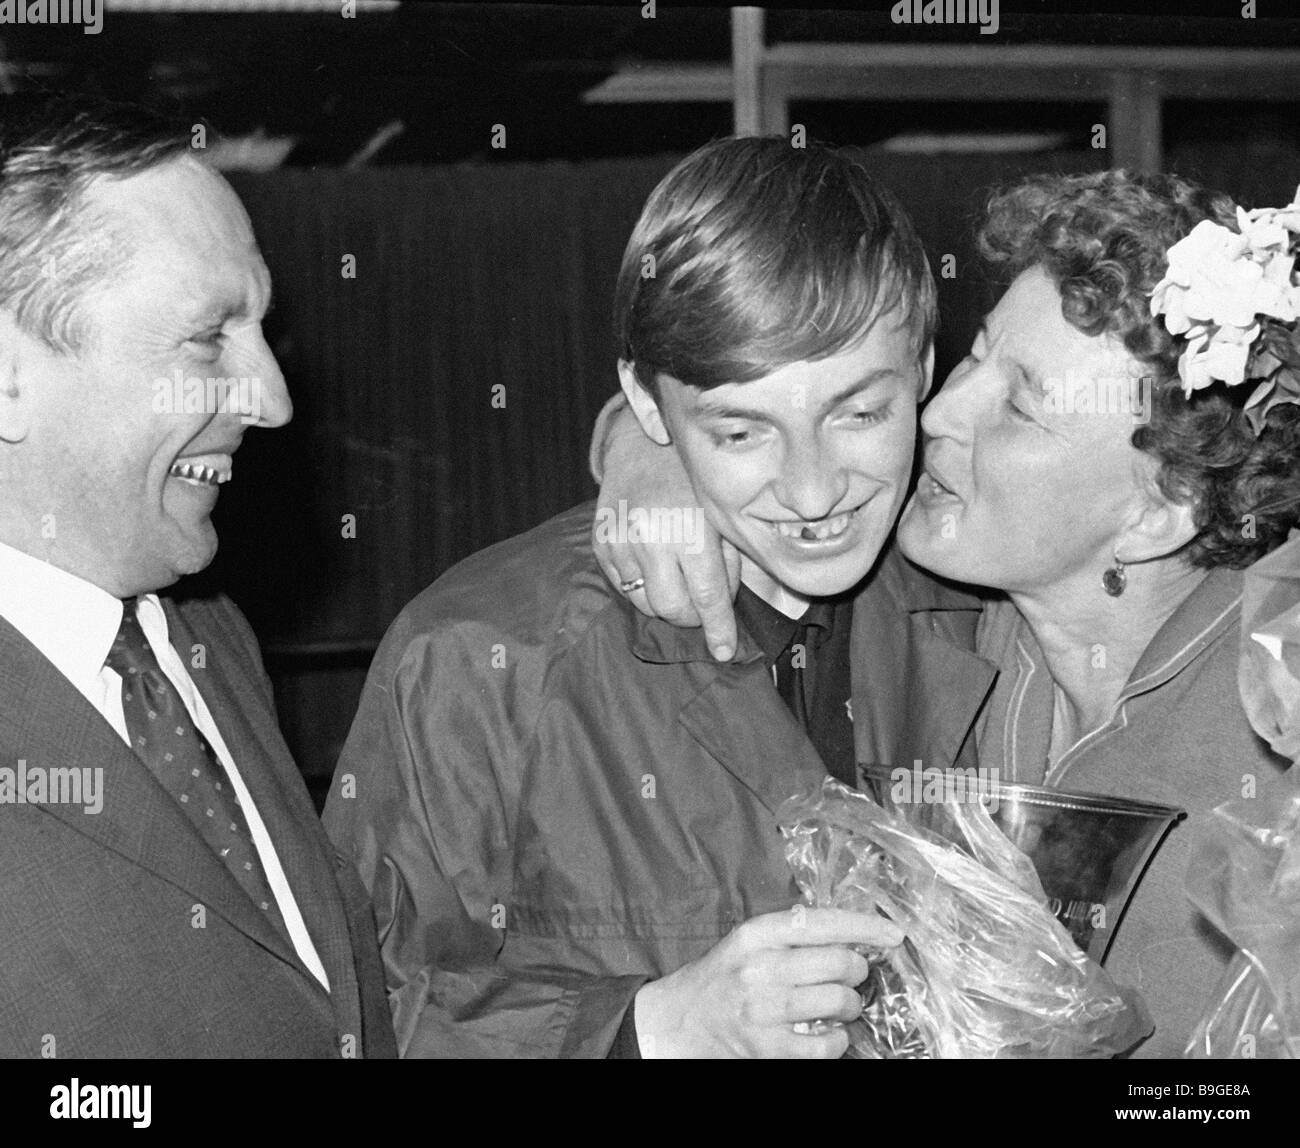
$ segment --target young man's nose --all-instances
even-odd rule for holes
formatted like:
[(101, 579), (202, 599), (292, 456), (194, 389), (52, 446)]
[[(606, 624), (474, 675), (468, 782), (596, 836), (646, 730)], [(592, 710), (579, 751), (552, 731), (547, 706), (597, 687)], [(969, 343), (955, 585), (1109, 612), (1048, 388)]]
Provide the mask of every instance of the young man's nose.
[(810, 458), (806, 455), (791, 455), (779, 479), (775, 485), (775, 493), (783, 506), (801, 519), (812, 521), (829, 516), (840, 506), (848, 488), (847, 476), (837, 467), (830, 466), (823, 460)]

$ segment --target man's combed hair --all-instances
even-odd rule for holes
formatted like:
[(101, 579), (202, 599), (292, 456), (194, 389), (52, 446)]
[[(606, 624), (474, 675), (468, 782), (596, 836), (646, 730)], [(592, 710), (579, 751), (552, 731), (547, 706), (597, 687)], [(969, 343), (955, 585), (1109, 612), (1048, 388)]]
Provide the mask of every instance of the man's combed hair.
[(650, 195), (624, 253), (615, 298), (615, 332), (620, 355), (635, 365), (638, 378), (653, 394), (660, 371), (699, 389), (754, 380), (790, 363), (825, 358), (850, 348), (881, 316), (895, 316), (912, 330), (919, 357), (932, 344), (936, 322), (935, 289), (924, 251), (908, 217), (887, 191), (874, 182), (855, 153), (812, 143), (795, 149), (785, 137), (725, 138), (698, 149), (669, 173)]
[(190, 128), (136, 107), (55, 95), (14, 95), (0, 97), (0, 305), (11, 312), (20, 328), (61, 354), (81, 351), (88, 333), (78, 306), (89, 288), (107, 278), (129, 255), (120, 241), (81, 201), (88, 182), (100, 175), (127, 177), (190, 151)]
[(1167, 250), (1205, 219), (1237, 230), (1233, 201), (1175, 176), (1142, 176), (1116, 170), (1077, 176), (1034, 176), (992, 197), (979, 245), (984, 257), (1013, 276), (1034, 266), (1042, 267), (1060, 289), (1064, 318), (1085, 335), (1113, 334), (1138, 361), (1149, 366), (1154, 386), (1150, 422), (1134, 430), (1133, 445), (1160, 460), (1159, 482), (1166, 496), (1192, 505), (1199, 533), (1186, 548), (1186, 560), (1198, 567), (1244, 567), (1284, 542), (1291, 528), (1300, 524), (1300, 406), (1275, 406), (1261, 435), (1256, 437), (1242, 412), (1253, 386), (1215, 384), (1185, 397), (1176, 365), (1186, 343), (1168, 333), (1162, 318), (1150, 315), (1150, 294), (1167, 270)]

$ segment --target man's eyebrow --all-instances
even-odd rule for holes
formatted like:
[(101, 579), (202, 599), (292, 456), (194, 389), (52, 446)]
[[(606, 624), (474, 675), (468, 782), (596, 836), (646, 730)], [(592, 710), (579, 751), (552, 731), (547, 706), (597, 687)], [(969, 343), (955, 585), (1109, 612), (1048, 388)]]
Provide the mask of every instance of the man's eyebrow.
[[(250, 307), (248, 299), (231, 296), (219, 301), (186, 312), (184, 317), (187, 325), (197, 328), (206, 328), (218, 326), (232, 318), (250, 316), (256, 312)], [(274, 305), (274, 296), (268, 292), (266, 309), (262, 316), (270, 312)]]
[[(881, 367), (868, 372), (839, 390), (822, 404), (823, 410), (832, 408), (875, 383), (891, 377), (903, 378), (905, 374), (894, 367)], [(738, 419), (753, 421), (769, 421), (769, 415), (765, 412), (716, 402), (703, 396), (697, 403), (695, 410), (697, 414), (705, 417)]]

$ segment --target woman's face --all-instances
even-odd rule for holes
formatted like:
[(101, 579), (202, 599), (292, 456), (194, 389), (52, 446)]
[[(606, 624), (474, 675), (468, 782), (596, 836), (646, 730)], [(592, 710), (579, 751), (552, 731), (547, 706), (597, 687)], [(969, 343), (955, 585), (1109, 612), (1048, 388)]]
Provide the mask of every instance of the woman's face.
[(1101, 594), (1100, 573), (1112, 563), (1115, 544), (1123, 529), (1137, 521), (1153, 487), (1156, 461), (1130, 444), (1135, 425), (1149, 418), (1151, 393), (1138, 364), (1112, 335), (1088, 337), (1064, 320), (1057, 286), (1043, 270), (1031, 267), (1014, 281), (986, 320), (967, 358), (954, 370), (924, 412), (925, 469), (900, 521), (899, 540), (906, 555), (936, 573), (965, 582), (1030, 593), (1072, 582)]

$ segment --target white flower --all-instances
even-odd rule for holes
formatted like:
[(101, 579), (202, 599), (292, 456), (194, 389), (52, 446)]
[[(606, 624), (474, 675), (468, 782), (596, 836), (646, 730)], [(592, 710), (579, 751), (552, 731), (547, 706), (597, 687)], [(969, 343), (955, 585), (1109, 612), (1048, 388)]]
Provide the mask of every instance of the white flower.
[(1262, 266), (1262, 278), (1258, 293), (1259, 309), (1257, 313), (1274, 317), (1285, 322), (1291, 322), (1300, 317), (1300, 285), (1293, 282), (1294, 257), (1280, 251), (1271, 255)]
[[(1300, 232), (1300, 187), (1298, 187), (1295, 198), (1291, 204), (1281, 208), (1263, 208), (1245, 212), (1238, 208), (1239, 223), (1244, 218), (1249, 225), (1263, 225), (1267, 227), (1279, 227), (1293, 233)], [(1242, 230), (1247, 230), (1243, 225)]]
[(1182, 334), (1194, 321), (1211, 322), (1219, 325), (1248, 326), (1258, 311), (1257, 304), (1263, 273), (1261, 266), (1244, 257), (1248, 244), (1243, 236), (1211, 221), (1199, 222), (1190, 234), (1170, 248), (1168, 255), (1169, 265), (1165, 278), (1156, 286), (1152, 298), (1153, 313), (1165, 312), (1167, 328), (1174, 334)]
[(1190, 328), (1187, 333), (1187, 345), (1179, 360), (1178, 370), (1187, 395), (1216, 381), (1221, 381), (1228, 385), (1236, 385), (1244, 381), (1246, 364), (1250, 355), (1251, 345), (1259, 335), (1260, 326), (1256, 323), (1248, 327), (1224, 326), (1216, 328), (1213, 333), (1203, 323)]
[(1163, 314), (1168, 331), (1187, 340), (1178, 368), (1187, 395), (1218, 380), (1232, 386), (1243, 382), (1253, 343), (1260, 335), (1259, 317), (1273, 318), (1290, 325), (1300, 317), (1300, 286), (1295, 277), (1295, 257), (1288, 253), (1293, 233), (1300, 233), (1300, 188), (1293, 203), (1284, 208), (1247, 211), (1237, 207), (1238, 232), (1208, 220), (1199, 222), (1189, 235), (1169, 248), (1167, 273), (1151, 293), (1151, 314)]

